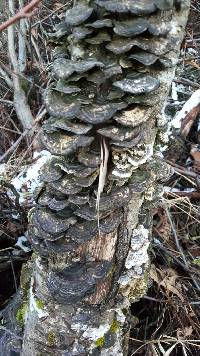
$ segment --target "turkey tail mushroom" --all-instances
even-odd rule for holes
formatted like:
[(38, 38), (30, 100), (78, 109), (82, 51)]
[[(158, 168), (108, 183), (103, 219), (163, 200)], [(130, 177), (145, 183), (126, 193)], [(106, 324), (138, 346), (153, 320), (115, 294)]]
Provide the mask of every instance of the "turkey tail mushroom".
[[(147, 286), (148, 255), (149, 237), (151, 233), (152, 208), (160, 196), (160, 186), (157, 182), (162, 171), (162, 163), (157, 164), (154, 152), (160, 114), (169, 91), (184, 34), (189, 8), (189, 0), (181, 0), (178, 7), (173, 0), (77, 0), (72, 8), (68, 10), (53, 35), (59, 45), (55, 51), (52, 72), (53, 82), (44, 93), (44, 103), (49, 116), (43, 125), (41, 140), (44, 146), (53, 155), (41, 171), (42, 186), (36, 192), (36, 205), (30, 213), (28, 235), (34, 250), (32, 280), (29, 293), (30, 299), (26, 320), (22, 356), (35, 356), (40, 354), (61, 356), (68, 355), (127, 355), (127, 343), (130, 327), (130, 303), (136, 301), (145, 293)], [(44, 304), (42, 311), (38, 307), (37, 300), (42, 300)]]

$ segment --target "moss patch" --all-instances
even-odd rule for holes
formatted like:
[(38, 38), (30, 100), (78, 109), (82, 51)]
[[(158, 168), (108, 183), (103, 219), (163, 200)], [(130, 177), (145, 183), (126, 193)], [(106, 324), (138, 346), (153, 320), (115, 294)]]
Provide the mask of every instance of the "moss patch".
[(192, 263), (197, 266), (200, 266), (200, 258), (198, 257), (194, 259)]
[(56, 337), (54, 332), (53, 331), (49, 331), (47, 337), (47, 341), (49, 346), (54, 346), (56, 343)]
[(110, 332), (115, 333), (119, 330), (120, 326), (120, 324), (117, 320), (113, 320), (111, 325), (110, 328)]
[(20, 281), (20, 285), (23, 295), (23, 299), (24, 301), (28, 299), (29, 290), (30, 288), (31, 273), (30, 266), (29, 268), (28, 264), (23, 264), (21, 274)]
[(95, 341), (95, 345), (98, 347), (103, 347), (103, 346), (105, 343), (105, 337), (103, 336), (99, 338)]
[(24, 303), (20, 309), (19, 308), (16, 314), (16, 318), (17, 322), (21, 325), (24, 325), (25, 320), (25, 316), (28, 308), (28, 304), (26, 303)]
[(37, 308), (43, 310), (45, 306), (44, 302), (42, 300), (38, 299), (37, 298), (35, 302), (37, 307)]

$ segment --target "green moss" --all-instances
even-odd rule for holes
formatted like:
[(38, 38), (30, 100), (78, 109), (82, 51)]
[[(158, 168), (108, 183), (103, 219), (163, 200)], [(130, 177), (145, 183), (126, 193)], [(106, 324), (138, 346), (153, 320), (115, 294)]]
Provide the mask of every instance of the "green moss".
[(56, 337), (54, 332), (53, 331), (49, 331), (47, 337), (48, 345), (50, 346), (54, 346), (56, 343)]
[(20, 286), (23, 294), (23, 299), (24, 301), (28, 299), (28, 297), (30, 286), (31, 275), (31, 271), (28, 265), (29, 264), (23, 264), (21, 272), (20, 282)]
[(195, 265), (200, 266), (200, 258), (198, 257), (194, 259), (192, 263)]
[(24, 303), (20, 309), (19, 308), (16, 314), (16, 318), (17, 322), (21, 325), (24, 325), (25, 317), (28, 307), (27, 303)]
[(38, 309), (39, 309), (43, 310), (45, 306), (44, 302), (41, 300), (37, 299), (35, 302)]
[(103, 347), (103, 346), (105, 343), (105, 337), (103, 336), (99, 338), (95, 341), (95, 345), (98, 347)]
[(29, 93), (28, 92), (30, 89), (30, 83), (25, 77), (21, 77), (19, 78), (20, 80), (20, 84), (22, 88), (25, 92), (25, 93)]
[(114, 319), (112, 322), (111, 326), (110, 327), (110, 332), (115, 333), (119, 330), (120, 326), (120, 323), (116, 320)]

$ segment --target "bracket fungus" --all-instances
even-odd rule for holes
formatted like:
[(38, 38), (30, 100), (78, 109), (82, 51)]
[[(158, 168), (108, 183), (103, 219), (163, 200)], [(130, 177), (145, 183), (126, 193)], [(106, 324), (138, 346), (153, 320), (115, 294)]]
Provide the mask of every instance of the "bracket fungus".
[(94, 68), (95, 67), (99, 67), (101, 68), (105, 66), (102, 62), (98, 61), (95, 59), (89, 58), (88, 60), (76, 61), (72, 61), (68, 59), (63, 58), (59, 58), (54, 62), (53, 67), (53, 71), (55, 75), (58, 79), (66, 79), (70, 77), (73, 73), (83, 73), (88, 71)]
[(67, 131), (78, 135), (86, 134), (92, 129), (92, 125), (87, 124), (80, 122), (77, 120), (69, 120), (65, 118), (61, 118), (55, 119), (57, 118), (52, 118), (52, 120), (48, 120), (46, 124), (44, 126), (44, 130), (49, 133), (51, 133), (61, 130)]
[(70, 9), (66, 12), (65, 20), (66, 24), (72, 26), (76, 26), (81, 24), (86, 20), (89, 18), (93, 11), (93, 8), (87, 6), (81, 5), (77, 5)]
[(104, 279), (110, 271), (111, 263), (107, 261), (101, 262), (90, 262), (83, 264), (79, 263), (75, 263), (62, 271), (56, 272), (50, 272), (47, 282), (47, 286), (49, 290), (52, 295), (58, 302), (66, 304), (72, 304), (81, 301), (85, 299), (94, 292), (97, 287), (98, 281)]
[(83, 135), (69, 135), (59, 132), (55, 132), (57, 133), (43, 133), (42, 138), (42, 142), (44, 145), (52, 154), (57, 155), (65, 155), (70, 154), (74, 152), (80, 147), (84, 147), (89, 146), (94, 139), (94, 137), (87, 136)]
[(92, 105), (87, 108), (81, 108), (78, 114), (77, 115), (78, 118), (83, 121), (92, 124), (99, 124), (107, 121), (118, 111), (126, 107), (127, 105), (126, 103), (120, 102), (118, 103), (112, 103), (101, 105)]
[(96, 3), (100, 6), (104, 7), (107, 10), (111, 12), (122, 13), (129, 13), (129, 12), (135, 15), (146, 15), (150, 14), (156, 10), (156, 6), (154, 2), (155, 1), (147, 0), (133, 0), (135, 1), (129, 0), (96, 0), (95, 3)]
[(159, 87), (159, 80), (150, 76), (146, 75), (138, 78), (132, 79), (126, 78), (120, 81), (117, 81), (112, 84), (123, 91), (124, 91), (129, 93), (138, 95), (139, 94), (147, 93), (151, 92), (155, 90)]
[[(178, 57), (187, 16), (187, 0), (183, 0), (177, 11), (173, 0), (93, 0), (78, 2), (66, 12), (64, 23), (56, 27), (58, 48), (55, 52), (52, 68), (53, 81), (44, 93), (44, 103), (47, 109), (48, 117), (43, 124), (41, 139), (44, 146), (53, 155), (40, 172), (42, 183), (36, 194), (36, 205), (31, 211), (29, 221), (28, 238), (36, 252), (34, 279), (34, 292), (38, 299), (46, 299), (45, 309), (50, 314), (41, 321), (44, 329), (57, 335), (63, 330), (71, 335), (73, 329), (73, 338), (66, 339), (59, 345), (49, 345), (42, 332), (36, 330), (40, 322), (36, 310), (29, 310), (30, 316), (27, 320), (23, 355), (47, 354), (52, 355), (126, 355), (127, 346), (124, 336), (128, 334), (129, 326), (129, 314), (128, 310), (131, 300), (137, 300), (146, 289), (144, 274), (148, 266), (147, 250), (149, 243), (147, 231), (151, 228), (151, 215), (152, 203), (148, 196), (148, 186), (153, 190), (159, 172), (152, 168), (154, 160), (153, 153), (157, 130), (157, 118), (164, 104), (174, 73), (174, 67)], [(87, 307), (90, 323), (83, 326), (81, 319), (75, 317), (84, 313)], [(119, 327), (111, 334), (113, 320), (117, 320)], [(95, 313), (95, 321), (91, 317)]]

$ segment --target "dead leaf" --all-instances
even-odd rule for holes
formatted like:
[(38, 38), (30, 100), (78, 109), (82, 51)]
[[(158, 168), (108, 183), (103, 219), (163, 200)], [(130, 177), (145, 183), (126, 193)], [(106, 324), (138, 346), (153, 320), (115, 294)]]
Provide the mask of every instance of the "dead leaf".
[(183, 62), (186, 64), (193, 66), (195, 68), (200, 69), (200, 67), (198, 63), (195, 61), (197, 60), (187, 59)]
[(192, 335), (193, 334), (193, 330), (192, 326), (187, 326), (189, 327), (186, 327), (183, 329), (184, 337), (188, 337)]
[(31, 35), (36, 39), (38, 39), (38, 33), (35, 28), (32, 28), (31, 31)]
[(171, 268), (169, 268), (165, 270), (161, 270), (155, 267), (155, 265), (152, 265), (150, 271), (150, 276), (153, 281), (160, 287), (164, 287), (163, 288), (165, 292), (168, 297), (172, 294), (176, 295), (181, 301), (182, 302), (184, 302), (184, 298), (182, 294), (181, 284), (177, 281), (178, 277), (179, 277), (177, 273)]
[(186, 339), (192, 335), (193, 334), (193, 330), (192, 326), (188, 326), (183, 328), (178, 328), (176, 334), (177, 332), (177, 338), (180, 339)]
[(185, 116), (183, 120), (182, 121), (181, 128), (180, 133), (181, 131), (181, 137), (182, 135), (185, 139), (187, 137), (194, 122), (196, 118), (200, 111), (200, 103), (199, 105), (193, 108), (188, 112), (185, 113)]
[(165, 209), (164, 209), (160, 207), (159, 208), (157, 211), (157, 214), (159, 218), (159, 220), (155, 227), (154, 228), (155, 230), (164, 241), (168, 241), (170, 239), (171, 235), (171, 225), (167, 216)]
[(156, 270), (156, 268), (154, 264), (152, 264), (150, 270), (150, 276), (153, 281), (157, 283), (155, 284), (159, 284), (159, 278), (158, 274)]
[(184, 298), (182, 294), (181, 284), (177, 282), (178, 276), (176, 272), (171, 268), (168, 269), (163, 271), (160, 271), (163, 278), (163, 279), (160, 284), (160, 286), (163, 286), (165, 290), (167, 295), (170, 296), (171, 293), (176, 295), (182, 302), (184, 302)]
[(194, 161), (194, 166), (195, 170), (200, 171), (200, 150), (199, 150), (197, 145), (191, 145), (190, 155), (193, 157)]

